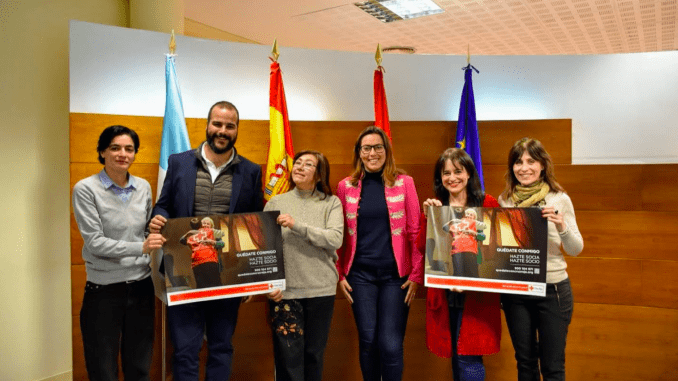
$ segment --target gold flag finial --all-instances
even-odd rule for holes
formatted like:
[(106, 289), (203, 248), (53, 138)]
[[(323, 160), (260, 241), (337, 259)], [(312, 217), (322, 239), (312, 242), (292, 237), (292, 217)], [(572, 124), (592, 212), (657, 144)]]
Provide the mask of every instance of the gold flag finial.
[(278, 38), (274, 39), (274, 42), (271, 53), (271, 59), (275, 62), (277, 62), (279, 55), (277, 44), (277, 39)]
[(171, 35), (169, 46), (169, 50), (171, 55), (174, 55), (175, 53), (176, 47), (176, 43), (174, 30), (172, 30)]
[(467, 64), (470, 65), (470, 44), (468, 44), (467, 47)]
[(382, 60), (382, 51), (379, 43), (378, 43), (375, 55), (375, 60), (377, 64), (378, 67), (381, 66)]

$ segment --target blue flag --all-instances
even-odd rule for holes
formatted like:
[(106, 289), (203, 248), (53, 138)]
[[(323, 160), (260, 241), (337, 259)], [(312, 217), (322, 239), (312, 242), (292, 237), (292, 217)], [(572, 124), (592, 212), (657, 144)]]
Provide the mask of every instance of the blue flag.
[(484, 180), (482, 167), (480, 146), (476, 116), (475, 105), (472, 83), (472, 70), (479, 71), (469, 64), (464, 68), (465, 72), (465, 80), (459, 112), (456, 135), (456, 147), (463, 149), (467, 152), (472, 159), (477, 170), (482, 189), (484, 190)]
[(168, 159), (171, 154), (183, 152), (191, 149), (183, 109), (183, 105), (175, 68), (174, 55), (167, 55), (165, 71), (166, 77), (166, 101), (165, 112), (163, 120), (163, 129), (160, 153), (157, 193), (157, 198), (159, 198), (161, 193), (168, 165)]

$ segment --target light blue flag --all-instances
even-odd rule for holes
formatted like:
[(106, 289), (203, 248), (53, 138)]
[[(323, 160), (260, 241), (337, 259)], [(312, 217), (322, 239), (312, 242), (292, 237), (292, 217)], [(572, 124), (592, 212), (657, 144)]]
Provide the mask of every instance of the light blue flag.
[(157, 198), (159, 198), (161, 193), (168, 165), (168, 159), (171, 154), (183, 152), (191, 149), (184, 114), (181, 96), (175, 68), (174, 55), (167, 55), (165, 71), (166, 77), (166, 101), (165, 112), (163, 120), (163, 129), (160, 153), (157, 193)]
[(465, 72), (465, 82), (462, 94), (456, 133), (456, 146), (466, 151), (472, 159), (478, 173), (482, 189), (484, 190), (484, 180), (482, 167), (480, 146), (476, 116), (474, 95), (472, 84), (472, 71), (474, 70), (478, 73), (477, 69), (469, 64), (464, 68)]

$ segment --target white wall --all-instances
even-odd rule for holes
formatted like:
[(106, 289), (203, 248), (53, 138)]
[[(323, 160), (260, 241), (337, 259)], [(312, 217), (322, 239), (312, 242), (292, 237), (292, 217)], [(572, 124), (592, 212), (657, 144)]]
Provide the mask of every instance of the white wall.
[[(678, 163), (678, 134), (675, 129), (678, 116), (678, 52), (578, 56), (472, 56), (472, 64), (481, 71), (473, 76), (478, 120), (569, 118), (573, 120), (573, 162), (577, 164), (602, 163)], [(118, 114), (162, 116), (164, 108), (164, 59), (169, 39), (166, 34), (76, 22), (71, 25), (71, 111)], [(269, 46), (212, 41), (179, 36), (177, 40), (177, 70), (187, 117), (203, 117), (211, 104), (220, 99), (232, 100), (239, 108), (243, 119), (268, 119)], [(280, 59), (291, 120), (373, 120), (372, 75), (375, 65), (372, 54), (281, 47)], [(391, 120), (456, 120), (463, 83), (462, 67), (467, 62), (463, 56), (386, 55), (383, 64), (386, 68), (385, 81)]]

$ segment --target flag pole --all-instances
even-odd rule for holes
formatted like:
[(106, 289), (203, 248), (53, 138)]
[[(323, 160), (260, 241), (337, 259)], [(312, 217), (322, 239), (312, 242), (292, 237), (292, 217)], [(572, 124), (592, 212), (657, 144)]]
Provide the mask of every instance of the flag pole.
[(381, 68), (382, 60), (382, 52), (379, 42), (376, 49), (375, 58), (375, 59), (377, 66), (377, 68)]
[(467, 47), (467, 65), (470, 65), (470, 44), (468, 44)]
[[(162, 364), (161, 368), (162, 372), (162, 381), (166, 380), (166, 307), (163, 302), (161, 310), (161, 331), (162, 339), (161, 337), (162, 349)], [(176, 42), (174, 29), (172, 29), (169, 44), (169, 55), (175, 55), (176, 47)]]

